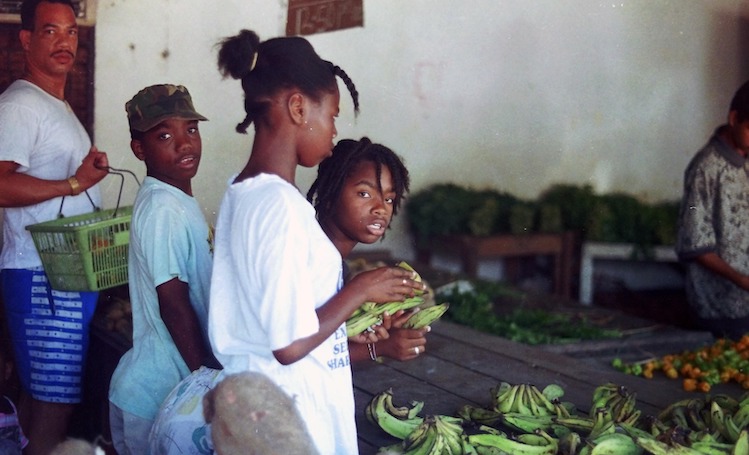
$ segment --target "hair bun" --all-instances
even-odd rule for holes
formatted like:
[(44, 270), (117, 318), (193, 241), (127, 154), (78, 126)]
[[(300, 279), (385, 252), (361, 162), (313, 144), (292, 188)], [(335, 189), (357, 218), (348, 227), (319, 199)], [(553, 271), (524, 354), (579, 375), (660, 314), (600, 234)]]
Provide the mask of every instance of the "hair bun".
[(254, 31), (243, 29), (237, 35), (223, 39), (219, 44), (218, 65), (221, 74), (225, 77), (230, 76), (235, 79), (242, 79), (250, 72), (253, 67), (253, 61), (255, 60), (260, 42), (259, 37)]

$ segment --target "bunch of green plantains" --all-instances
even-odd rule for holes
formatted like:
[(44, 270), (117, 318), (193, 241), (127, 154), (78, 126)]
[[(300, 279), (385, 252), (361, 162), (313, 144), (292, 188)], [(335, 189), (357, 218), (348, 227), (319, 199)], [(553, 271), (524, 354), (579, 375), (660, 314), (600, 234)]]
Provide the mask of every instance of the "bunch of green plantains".
[(561, 401), (565, 391), (554, 383), (540, 390), (531, 384), (510, 384), (502, 381), (491, 392), (491, 403), (486, 407), (464, 406), (454, 415), (420, 415), (425, 403), (415, 400), (404, 406), (396, 406), (393, 402), (393, 391), (389, 389), (374, 396), (365, 409), (368, 421), (400, 441), (380, 449), (379, 455), (395, 454), (492, 455), (577, 455), (704, 454), (749, 455), (749, 392), (739, 399), (717, 395), (679, 401), (670, 405), (656, 416), (642, 416), (636, 402), (636, 394), (617, 384), (609, 383), (595, 387), (589, 412), (578, 412), (570, 402)]
[[(435, 304), (433, 299), (425, 299), (425, 291), (416, 291), (414, 296), (403, 300), (377, 304), (373, 302), (364, 302), (346, 321), (347, 332), (349, 337), (360, 334), (371, 327), (381, 323), (383, 314), (387, 312), (392, 315), (401, 310), (411, 311), (411, 315), (403, 326), (404, 328), (419, 329), (431, 324), (441, 318), (449, 307), (449, 303)], [(421, 276), (406, 262), (400, 261), (397, 266), (413, 272), (415, 281), (422, 282)]]

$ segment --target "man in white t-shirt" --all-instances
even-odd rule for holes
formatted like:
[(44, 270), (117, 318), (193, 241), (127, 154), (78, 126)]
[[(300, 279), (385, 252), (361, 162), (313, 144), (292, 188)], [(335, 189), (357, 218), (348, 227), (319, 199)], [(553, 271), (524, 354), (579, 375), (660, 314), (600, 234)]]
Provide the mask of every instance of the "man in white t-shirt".
[(0, 286), (5, 307), (4, 316), (10, 329), (11, 342), (22, 388), (18, 411), (21, 424), (30, 441), (25, 454), (47, 454), (66, 437), (69, 423), (75, 405), (81, 401), (81, 382), (88, 339), (88, 325), (95, 309), (97, 293), (57, 292), (49, 287), (41, 262), (26, 226), (55, 219), (59, 213), (68, 216), (90, 212), (101, 203), (97, 183), (107, 175), (107, 155), (93, 147), (87, 133), (65, 99), (64, 89), (75, 60), (78, 42), (78, 29), (71, 0), (25, 0), (22, 6), (22, 27), (19, 36), (25, 55), (25, 74), (0, 95), (0, 207), (4, 207), (3, 244), (0, 259)]

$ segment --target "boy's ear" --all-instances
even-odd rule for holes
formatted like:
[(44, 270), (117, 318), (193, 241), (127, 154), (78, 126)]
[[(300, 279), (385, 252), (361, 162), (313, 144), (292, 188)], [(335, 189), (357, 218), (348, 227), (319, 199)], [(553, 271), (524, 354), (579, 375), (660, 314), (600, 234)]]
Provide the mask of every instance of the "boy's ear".
[(302, 94), (298, 92), (294, 92), (288, 99), (288, 107), (289, 113), (293, 123), (299, 125), (303, 124), (305, 120), (305, 108), (306, 98)]
[(135, 140), (131, 140), (130, 145), (131, 149), (136, 157), (137, 158), (141, 161), (144, 161), (145, 157), (142, 146), (141, 141), (137, 140), (133, 139)]

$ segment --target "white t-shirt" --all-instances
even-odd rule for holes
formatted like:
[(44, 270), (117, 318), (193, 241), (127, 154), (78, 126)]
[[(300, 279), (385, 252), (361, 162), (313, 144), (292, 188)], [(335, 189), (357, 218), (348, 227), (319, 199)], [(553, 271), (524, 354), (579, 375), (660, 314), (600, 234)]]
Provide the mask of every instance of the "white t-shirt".
[(145, 419), (153, 419), (163, 401), (177, 383), (191, 374), (161, 317), (156, 287), (175, 278), (189, 285), (190, 302), (203, 330), (207, 330), (207, 317), (212, 259), (210, 250), (208, 225), (197, 201), (177, 188), (151, 177), (146, 177), (136, 196), (131, 224), (128, 272), (133, 321), (133, 347), (123, 355), (112, 377), (109, 397), (112, 402), (125, 411)]
[(254, 371), (266, 374), (293, 398), (321, 455), (349, 455), (358, 453), (350, 363), (345, 325), (306, 357), (290, 365), (281, 365), (271, 351), (288, 346), (294, 341), (317, 332), (319, 324), (315, 310), (329, 300), (342, 285), (342, 262), (340, 254), (319, 226), (312, 207), (294, 186), (276, 176), (264, 174), (230, 186), (223, 199), (217, 220), (209, 315), (209, 334), (215, 354), (224, 367), (225, 374)]
[[(50, 95), (35, 85), (25, 80), (16, 80), (0, 96), (0, 161), (12, 161), (19, 165), (18, 171), (44, 180), (62, 180), (72, 176), (90, 150), (91, 142), (86, 131), (68, 104)], [(41, 261), (26, 226), (55, 219), (59, 214), (62, 198), (58, 197), (35, 205), (4, 209), (3, 238), (3, 248), (0, 254), (0, 269), (30, 268), (40, 266)], [(64, 197), (63, 215), (69, 216), (92, 212), (93, 207), (86, 194)], [(100, 188), (96, 185), (87, 191), (96, 206), (101, 207)]]

